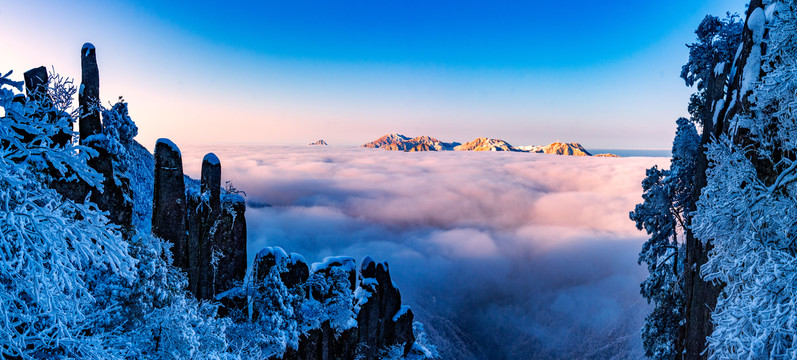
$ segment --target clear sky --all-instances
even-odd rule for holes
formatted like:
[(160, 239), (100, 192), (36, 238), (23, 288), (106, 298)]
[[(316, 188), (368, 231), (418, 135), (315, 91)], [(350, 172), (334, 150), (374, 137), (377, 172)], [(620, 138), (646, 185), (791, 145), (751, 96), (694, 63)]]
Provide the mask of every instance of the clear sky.
[(80, 82), (80, 46), (87, 41), (97, 45), (102, 100), (109, 102), (123, 96), (130, 104), (130, 111), (140, 130), (138, 140), (151, 149), (157, 137), (169, 137), (178, 144), (225, 143), (303, 144), (323, 138), (332, 145), (359, 145), (392, 131), (412, 136), (428, 135), (449, 141), (467, 141), (479, 136), (505, 139), (515, 145), (545, 144), (555, 141), (578, 141), (588, 148), (670, 148), (677, 116), (684, 116), (691, 91), (677, 75), (688, 54), (685, 44), (694, 40), (693, 31), (707, 13), (744, 12), (744, 0), (592, 1), (440, 1), (418, 0), (386, 1), (159, 1), (81, 1), (0, 0), (0, 71), (14, 70), (18, 80), (26, 69), (45, 65)]

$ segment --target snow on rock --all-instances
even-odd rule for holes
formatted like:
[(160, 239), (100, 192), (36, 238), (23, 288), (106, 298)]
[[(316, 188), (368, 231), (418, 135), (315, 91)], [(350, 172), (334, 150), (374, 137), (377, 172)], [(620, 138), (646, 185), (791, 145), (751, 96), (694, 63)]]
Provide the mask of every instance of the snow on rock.
[(481, 137), (474, 140), (455, 147), (454, 146), (454, 150), (459, 151), (515, 151), (517, 150), (507, 142), (503, 140), (499, 139), (490, 139), (485, 137)]
[(715, 76), (717, 76), (721, 75), (724, 71), (725, 65), (727, 63), (723, 62), (720, 62), (716, 64), (713, 71)]
[(759, 79), (762, 57), (762, 50), (761, 45), (764, 35), (766, 20), (766, 16), (763, 9), (759, 8), (755, 8), (749, 16), (747, 20), (747, 27), (752, 32), (753, 42), (750, 52), (743, 69), (740, 91), (740, 96), (745, 96), (752, 88), (753, 84)]
[(203, 159), (203, 162), (207, 162), (212, 165), (219, 165), (220, 163), (219, 158), (213, 153), (209, 153), (205, 155)]
[(307, 262), (304, 256), (300, 254), (295, 253), (291, 253), (289, 257), (289, 263), (292, 264), (303, 263), (307, 263)]
[(344, 256), (336, 256), (332, 257), (327, 257), (321, 262), (313, 263), (311, 268), (313, 273), (325, 270), (332, 267), (336, 267), (341, 269), (347, 272), (355, 270), (356, 265), (355, 261), (352, 257)]
[(170, 139), (166, 138), (158, 138), (156, 142), (156, 147), (158, 143), (159, 144), (163, 144), (165, 146), (166, 146), (179, 155), (181, 155), (181, 153), (179, 147), (173, 142)]
[(392, 320), (395, 321), (393, 322), (398, 321), (399, 318), (403, 316), (409, 311), (410, 311), (410, 306), (408, 305), (402, 305), (399, 310), (393, 317)]

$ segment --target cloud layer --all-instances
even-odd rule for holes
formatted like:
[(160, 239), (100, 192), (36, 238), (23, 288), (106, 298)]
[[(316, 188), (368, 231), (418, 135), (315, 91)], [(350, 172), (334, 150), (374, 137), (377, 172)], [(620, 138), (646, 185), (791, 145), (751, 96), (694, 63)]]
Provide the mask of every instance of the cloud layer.
[[(646, 168), (655, 164), (668, 165), (665, 158), (591, 158), (519, 153), (436, 152), (414, 153), (390, 152), (374, 148), (225, 146), (212, 149), (221, 158), (223, 177), (247, 193), (249, 203), (269, 203), (272, 207), (247, 209), (250, 258), (262, 247), (278, 245), (290, 252), (303, 253), (311, 263), (332, 255), (369, 256), (390, 262), (394, 280), (447, 359), (524, 359), (561, 358), (628, 359), (641, 357), (639, 331), (647, 306), (637, 291), (646, 271), (635, 262), (644, 237), (628, 218), (628, 213), (641, 198), (640, 182)], [(184, 168), (189, 175), (197, 176), (204, 148), (185, 148)]]

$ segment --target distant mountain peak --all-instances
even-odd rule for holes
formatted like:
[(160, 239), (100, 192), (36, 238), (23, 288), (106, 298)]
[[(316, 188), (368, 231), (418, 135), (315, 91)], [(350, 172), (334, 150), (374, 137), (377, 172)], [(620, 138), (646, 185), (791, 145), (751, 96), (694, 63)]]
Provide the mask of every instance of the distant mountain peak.
[(382, 148), (387, 150), (410, 151), (438, 151), (451, 150), (460, 143), (449, 143), (443, 142), (429, 136), (421, 136), (412, 138), (396, 133), (385, 135), (374, 141), (362, 145), (362, 147), (375, 148)]
[(499, 139), (491, 139), (484, 137), (480, 137), (474, 140), (455, 147), (454, 150), (461, 151), (518, 151), (513, 147), (507, 142), (503, 140)]
[(314, 146), (327, 146), (328, 144), (322, 139), (321, 139), (317, 141), (309, 144), (309, 145)]
[(592, 156), (581, 144), (573, 142), (574, 143), (567, 143), (555, 142), (543, 147), (542, 152), (548, 154), (566, 155), (581, 156)]

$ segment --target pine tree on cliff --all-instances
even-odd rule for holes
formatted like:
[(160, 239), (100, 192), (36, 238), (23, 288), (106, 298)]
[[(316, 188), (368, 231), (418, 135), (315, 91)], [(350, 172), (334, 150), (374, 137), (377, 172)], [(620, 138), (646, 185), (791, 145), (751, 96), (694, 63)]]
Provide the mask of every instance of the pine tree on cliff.
[[(691, 193), (684, 205), (688, 212), (694, 211), (702, 189), (705, 185), (708, 160), (704, 152), (705, 146), (714, 139), (716, 129), (722, 129), (717, 116), (717, 108), (722, 106), (725, 95), (727, 72), (737, 53), (742, 36), (743, 26), (738, 16), (728, 14), (722, 19), (712, 16), (706, 16), (696, 30), (697, 41), (689, 46), (689, 59), (682, 69), (681, 75), (687, 86), (696, 86), (698, 91), (691, 97), (689, 107), (694, 122), (702, 127), (699, 152), (696, 158), (695, 173)], [(676, 358), (691, 359), (704, 359), (706, 339), (711, 332), (710, 312), (714, 307), (719, 289), (719, 285), (705, 280), (699, 275), (699, 269), (707, 260), (707, 255), (712, 246), (710, 241), (695, 237), (691, 227), (691, 215), (684, 219), (685, 224), (684, 279), (684, 320), (678, 332), (679, 338), (675, 345)]]
[(678, 339), (678, 330), (684, 320), (683, 310), (684, 298), (683, 288), (684, 284), (683, 271), (685, 219), (689, 216), (687, 207), (691, 196), (700, 138), (693, 123), (685, 118), (680, 118), (676, 121), (678, 126), (672, 150), (673, 154), (670, 170), (661, 170), (654, 166), (647, 170), (647, 176), (642, 183), (644, 202), (636, 206), (630, 216), (636, 223), (637, 228), (646, 230), (650, 237), (644, 244), (638, 262), (647, 264), (649, 276), (641, 285), (641, 294), (654, 306), (653, 310), (647, 317), (642, 331), (643, 345), (647, 357), (655, 359), (673, 359), (676, 355), (676, 343)]

